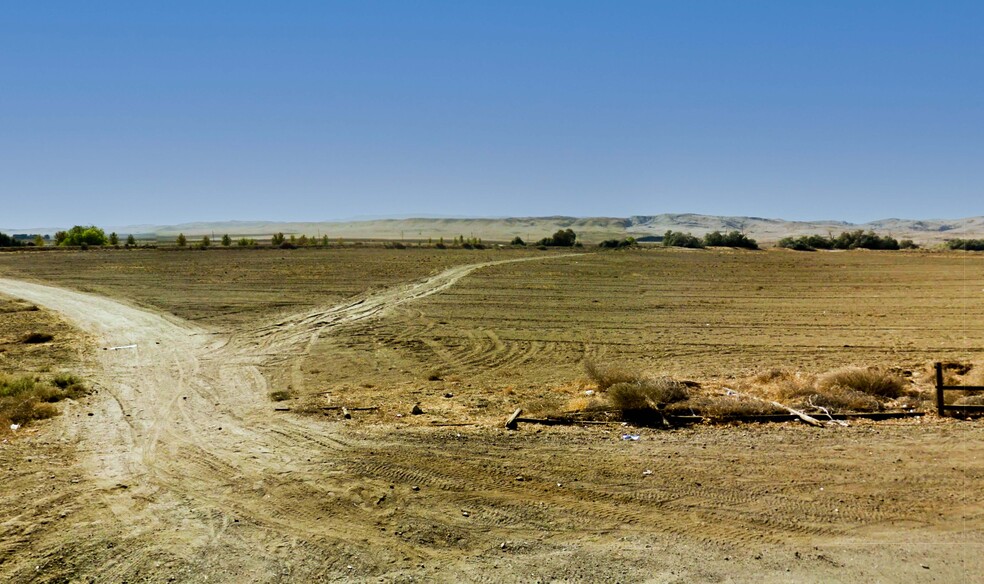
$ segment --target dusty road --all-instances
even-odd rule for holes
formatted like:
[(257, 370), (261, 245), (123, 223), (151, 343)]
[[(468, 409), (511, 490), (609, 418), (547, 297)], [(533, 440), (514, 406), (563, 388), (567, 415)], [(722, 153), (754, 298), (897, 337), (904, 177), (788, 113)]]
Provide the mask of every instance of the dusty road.
[(350, 580), (393, 581), (526, 581), (563, 579), (577, 581), (950, 581), (982, 568), (984, 497), (976, 487), (984, 477), (979, 423), (863, 424), (828, 432), (791, 425), (762, 428), (701, 428), (663, 433), (643, 432), (640, 443), (620, 440), (621, 431), (569, 429), (511, 434), (499, 429), (417, 429), (396, 425), (356, 429), (314, 418), (273, 412), (265, 370), (293, 377), (295, 362), (315, 339), (335, 327), (384, 316), (387, 309), (446, 289), (468, 273), (492, 263), (453, 268), (427, 279), (361, 297), (328, 310), (308, 312), (230, 335), (96, 296), (1, 278), (0, 290), (60, 312), (99, 340), (100, 393), (56, 422), (76, 454), (71, 462), (36, 472), (52, 486), (36, 503), (3, 512), (0, 577), (13, 581), (215, 581), (242, 582)]

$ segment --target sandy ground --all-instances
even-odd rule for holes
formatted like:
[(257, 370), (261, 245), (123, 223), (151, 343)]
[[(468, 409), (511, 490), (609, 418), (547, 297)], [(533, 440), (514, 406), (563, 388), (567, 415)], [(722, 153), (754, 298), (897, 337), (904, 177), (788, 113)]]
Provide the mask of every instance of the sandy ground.
[[(0, 577), (10, 581), (429, 581), (796, 582), (965, 581), (984, 568), (984, 494), (977, 489), (984, 474), (981, 423), (943, 420), (853, 424), (850, 428), (816, 429), (793, 425), (694, 428), (663, 433), (615, 428), (520, 429), (517, 433), (489, 426), (430, 427), (394, 420), (369, 426), (274, 411), (268, 378), (300, 379), (300, 360), (319, 338), (386, 318), (391, 310), (445, 290), (486, 263), (452, 268), (435, 276), (364, 295), (330, 308), (306, 311), (233, 333), (201, 327), (165, 314), (97, 296), (3, 278), (2, 292), (53, 309), (96, 338), (100, 392), (50, 423), (46, 431), (4, 447), (2, 457), (7, 476), (0, 527)], [(639, 441), (621, 439), (624, 433), (640, 434)]]

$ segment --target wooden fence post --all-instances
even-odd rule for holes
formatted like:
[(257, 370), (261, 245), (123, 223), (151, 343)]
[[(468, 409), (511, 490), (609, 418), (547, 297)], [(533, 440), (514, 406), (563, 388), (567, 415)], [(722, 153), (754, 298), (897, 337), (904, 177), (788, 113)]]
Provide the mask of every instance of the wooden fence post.
[(935, 365), (936, 389), (936, 396), (938, 415), (942, 417), (944, 413), (943, 367), (941, 362), (937, 362)]

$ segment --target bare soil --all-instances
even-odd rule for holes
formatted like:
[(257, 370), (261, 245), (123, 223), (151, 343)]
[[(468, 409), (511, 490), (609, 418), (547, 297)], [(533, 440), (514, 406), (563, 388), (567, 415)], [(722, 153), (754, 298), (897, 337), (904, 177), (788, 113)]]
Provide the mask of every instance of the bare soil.
[[(669, 252), (582, 255), (532, 254), (537, 260), (490, 264), (531, 254), (447, 255), (421, 250), (374, 250), (319, 282), (310, 272), (336, 256), (286, 253), (276, 277), (264, 274), (281, 252), (158, 252), (83, 254), (5, 254), (0, 260), (0, 292), (55, 311), (84, 332), (101, 390), (32, 435), (3, 443), (4, 488), (0, 493), (0, 577), (10, 581), (608, 581), (617, 582), (764, 581), (964, 581), (982, 568), (981, 422), (928, 418), (819, 429), (795, 424), (708, 426), (662, 432), (625, 426), (501, 429), (507, 409), (537, 399), (555, 403), (588, 388), (579, 367), (585, 355), (711, 382), (777, 364), (818, 370), (854, 362), (919, 366), (937, 357), (976, 361), (980, 350), (973, 340), (984, 322), (972, 291), (982, 289), (980, 260), (968, 255)], [(381, 407), (337, 419), (332, 405)], [(228, 284), (241, 276), (259, 284), (260, 294)], [(286, 388), (296, 397), (273, 403), (268, 394)], [(285, 300), (267, 298), (265, 285), (278, 285)], [(343, 301), (321, 290), (348, 290)], [(356, 272), (372, 273), (360, 290)], [(117, 272), (112, 286), (101, 276)], [(425, 414), (409, 415), (416, 402)]]

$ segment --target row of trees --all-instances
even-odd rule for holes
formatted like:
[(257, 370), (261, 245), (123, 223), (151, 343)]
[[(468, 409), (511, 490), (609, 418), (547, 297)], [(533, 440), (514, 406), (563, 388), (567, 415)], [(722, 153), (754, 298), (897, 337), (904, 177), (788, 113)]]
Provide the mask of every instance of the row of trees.
[[(75, 226), (68, 230), (56, 232), (54, 238), (55, 246), (74, 246), (81, 247), (111, 245), (116, 246), (120, 244), (119, 236), (114, 232), (107, 236), (103, 230), (95, 226)], [(25, 239), (25, 235), (14, 237), (0, 232), (0, 247), (15, 247), (28, 245), (38, 247), (42, 247), (51, 241), (49, 236), (35, 235), (29, 239)], [(126, 238), (126, 245), (131, 246), (136, 245), (136, 241), (132, 234)]]
[(801, 251), (829, 250), (833, 249), (844, 250), (856, 249), (885, 250), (913, 249), (918, 247), (912, 240), (906, 239), (899, 241), (890, 236), (881, 236), (872, 231), (855, 230), (850, 232), (846, 231), (835, 237), (831, 234), (827, 236), (815, 235), (782, 238), (778, 243), (778, 247)]
[(665, 247), (703, 248), (708, 247), (731, 247), (749, 249), (759, 249), (757, 242), (753, 239), (748, 238), (745, 234), (739, 231), (733, 231), (726, 233), (716, 231), (706, 234), (702, 239), (688, 233), (668, 231), (664, 234), (662, 242)]

